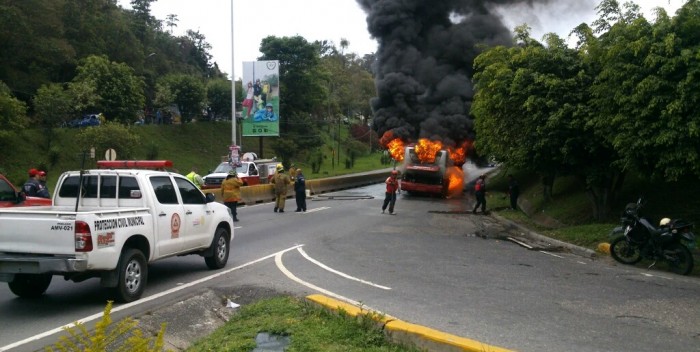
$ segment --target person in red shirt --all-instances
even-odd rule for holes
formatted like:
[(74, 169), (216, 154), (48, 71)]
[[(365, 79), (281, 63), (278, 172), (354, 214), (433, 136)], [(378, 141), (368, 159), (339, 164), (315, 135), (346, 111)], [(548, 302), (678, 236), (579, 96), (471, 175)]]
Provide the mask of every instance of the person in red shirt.
[(399, 185), (397, 177), (398, 177), (398, 170), (392, 170), (390, 177), (387, 178), (385, 182), (386, 184), (386, 190), (385, 197), (382, 208), (382, 213), (384, 213), (388, 205), (390, 214), (394, 215), (394, 208), (396, 200), (396, 194), (398, 190)]
[(486, 212), (486, 200), (485, 196), (486, 190), (486, 186), (485, 181), (486, 175), (480, 175), (475, 184), (475, 188), (476, 204), (473, 209), (472, 213), (477, 215), (477, 209), (481, 206), (481, 211), (484, 215)]

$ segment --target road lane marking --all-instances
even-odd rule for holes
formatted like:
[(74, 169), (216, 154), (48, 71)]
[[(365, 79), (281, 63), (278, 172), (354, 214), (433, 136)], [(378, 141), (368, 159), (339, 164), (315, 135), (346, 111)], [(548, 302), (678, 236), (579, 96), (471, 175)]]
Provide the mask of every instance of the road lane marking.
[(351, 299), (335, 293), (300, 279), (287, 269), (282, 262), (282, 253), (278, 253), (275, 257), (275, 262), (279, 270), (290, 279), (302, 285), (326, 295), (359, 307), (376, 312), (381, 315), (386, 315), (386, 314), (376, 309), (370, 307), (357, 301)]
[(318, 207), (320, 208), (316, 208), (310, 209), (305, 212), (300, 212), (300, 214), (306, 214), (323, 210), (328, 209), (330, 209), (330, 207)]
[(391, 288), (373, 283), (372, 282), (357, 278), (336, 270), (331, 268), (320, 262), (312, 258), (300, 247), (296, 249), (308, 260), (326, 270), (343, 277), (352, 280), (365, 284), (382, 289), (387, 290), (391, 290)]
[(554, 254), (546, 251), (540, 250), (539, 252), (555, 257), (559, 258), (564, 259), (565, 257)]
[[(147, 297), (142, 298), (136, 301), (112, 308), (112, 313), (121, 311), (162, 297), (175, 292), (179, 291), (230, 273), (252, 265), (273, 257), (280, 256), (286, 252), (302, 247), (303, 243), (254, 260), (236, 267), (184, 284), (175, 287)], [(71, 327), (75, 327), (77, 323), (84, 324), (94, 320), (102, 318), (104, 312), (100, 312), (76, 321), (42, 333), (32, 336), (20, 341), (15, 342), (5, 346), (0, 347), (0, 352), (6, 351), (43, 338), (48, 337), (54, 334), (62, 332), (66, 329)]]

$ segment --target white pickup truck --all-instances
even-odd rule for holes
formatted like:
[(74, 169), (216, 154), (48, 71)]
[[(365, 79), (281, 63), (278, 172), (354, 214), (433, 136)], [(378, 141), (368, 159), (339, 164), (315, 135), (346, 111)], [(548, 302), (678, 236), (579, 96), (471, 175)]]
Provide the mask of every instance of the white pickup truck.
[(134, 169), (97, 169), (93, 170), (66, 172), (60, 176), (54, 193), (52, 206), (0, 209), (0, 281), (8, 282), (11, 291), (21, 297), (39, 297), (46, 291), (54, 275), (61, 275), (67, 280), (78, 282), (95, 277), (100, 277), (102, 287), (110, 288), (112, 298), (120, 302), (129, 302), (140, 299), (147, 283), (149, 263), (168, 257), (192, 254), (202, 255), (209, 269), (220, 269), (226, 265), (230, 251), (230, 242), (234, 236), (234, 228), (230, 211), (227, 207), (214, 201), (214, 194), (204, 194), (184, 176), (166, 171)]

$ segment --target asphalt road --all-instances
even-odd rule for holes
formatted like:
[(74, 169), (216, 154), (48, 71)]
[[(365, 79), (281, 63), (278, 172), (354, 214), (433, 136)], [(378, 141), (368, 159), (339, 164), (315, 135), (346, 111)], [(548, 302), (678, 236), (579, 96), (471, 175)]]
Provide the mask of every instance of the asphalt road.
[[(151, 265), (146, 298), (126, 306), (116, 306), (115, 317), (144, 314), (208, 287), (235, 288), (244, 285), (255, 285), (300, 295), (321, 293), (353, 301), (407, 321), (505, 348), (523, 351), (700, 351), (700, 279), (666, 272), (618, 265), (608, 257), (596, 258), (580, 256), (543, 242), (523, 237), (519, 229), (487, 216), (466, 214), (474, 202), (469, 196), (441, 199), (400, 195), (396, 208), (397, 215), (381, 214), (383, 184), (309, 199), (307, 213), (294, 213), (294, 200), (288, 200), (285, 214), (273, 213), (271, 203), (241, 208), (231, 257), (226, 270), (208, 271), (202, 258), (193, 256), (168, 259)], [(15, 298), (5, 285), (0, 285), (0, 352), (11, 345), (77, 320), (100, 313), (104, 307), (105, 297), (96, 278), (78, 284), (55, 278), (45, 297), (36, 301)], [(43, 340), (18, 344), (10, 351), (31, 351), (57, 336), (48, 334)], [(221, 275), (196, 284), (191, 283), (217, 273)], [(530, 249), (512, 241), (508, 237), (527, 243)]]

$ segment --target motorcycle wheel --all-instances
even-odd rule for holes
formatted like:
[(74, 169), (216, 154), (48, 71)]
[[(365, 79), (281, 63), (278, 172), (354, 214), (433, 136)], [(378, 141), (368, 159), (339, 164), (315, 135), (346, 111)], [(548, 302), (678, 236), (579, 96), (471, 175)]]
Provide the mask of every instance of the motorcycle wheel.
[(675, 243), (668, 246), (664, 251), (665, 260), (666, 260), (669, 266), (671, 271), (677, 274), (684, 275), (688, 275), (693, 270), (694, 264), (694, 259), (692, 253), (685, 246)]
[(627, 240), (626, 236), (621, 236), (612, 241), (610, 245), (610, 253), (613, 258), (617, 261), (623, 264), (628, 264), (630, 265), (635, 264), (642, 260), (641, 252), (639, 246), (636, 245)]

